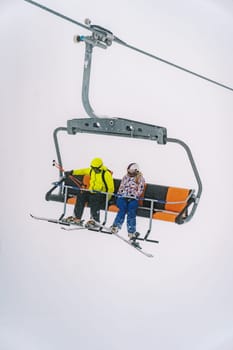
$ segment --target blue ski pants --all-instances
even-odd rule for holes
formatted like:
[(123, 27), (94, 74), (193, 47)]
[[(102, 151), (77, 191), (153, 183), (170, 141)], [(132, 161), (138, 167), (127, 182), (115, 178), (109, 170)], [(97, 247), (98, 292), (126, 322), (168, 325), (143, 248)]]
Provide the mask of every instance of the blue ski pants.
[(138, 200), (121, 197), (118, 197), (116, 203), (119, 210), (113, 224), (113, 226), (117, 226), (120, 230), (124, 222), (126, 214), (127, 214), (127, 227), (128, 233), (135, 233), (136, 231), (136, 213), (138, 206)]

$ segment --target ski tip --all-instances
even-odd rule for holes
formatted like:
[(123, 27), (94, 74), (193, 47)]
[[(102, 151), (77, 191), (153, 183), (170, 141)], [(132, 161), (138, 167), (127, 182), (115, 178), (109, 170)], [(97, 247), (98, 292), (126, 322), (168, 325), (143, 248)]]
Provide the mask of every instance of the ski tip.
[(70, 229), (66, 227), (63, 226), (59, 227), (63, 230), (69, 231)]

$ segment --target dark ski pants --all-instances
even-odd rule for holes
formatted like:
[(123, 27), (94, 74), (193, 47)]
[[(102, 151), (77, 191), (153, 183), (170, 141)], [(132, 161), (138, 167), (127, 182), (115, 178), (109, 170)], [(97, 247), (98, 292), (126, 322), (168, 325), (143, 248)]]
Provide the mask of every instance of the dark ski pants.
[(136, 213), (138, 206), (138, 200), (134, 199), (129, 199), (121, 197), (118, 197), (116, 204), (119, 209), (119, 210), (113, 224), (113, 226), (117, 226), (120, 230), (125, 219), (126, 213), (127, 215), (127, 227), (128, 233), (135, 233), (136, 231)]
[(87, 191), (81, 191), (77, 194), (77, 198), (76, 203), (74, 209), (74, 214), (76, 218), (81, 219), (83, 214), (84, 208), (86, 203), (90, 203), (89, 204), (91, 215), (91, 219), (92, 217), (95, 221), (100, 222), (100, 209), (104, 209), (105, 207), (106, 197), (104, 194), (100, 193), (91, 193)]

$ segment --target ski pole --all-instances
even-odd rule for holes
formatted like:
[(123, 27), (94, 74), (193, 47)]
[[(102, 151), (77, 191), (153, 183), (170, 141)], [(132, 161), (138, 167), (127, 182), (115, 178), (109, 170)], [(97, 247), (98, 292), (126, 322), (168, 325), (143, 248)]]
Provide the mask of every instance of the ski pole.
[(52, 165), (59, 169), (60, 171), (65, 172), (64, 168), (54, 160), (53, 161)]
[[(77, 179), (72, 175), (71, 174), (67, 176), (71, 179), (69, 180), (73, 181), (78, 187), (82, 187), (83, 185), (83, 183)], [(64, 173), (65, 173), (65, 169), (59, 164), (54, 160), (53, 161), (52, 165), (54, 166)]]

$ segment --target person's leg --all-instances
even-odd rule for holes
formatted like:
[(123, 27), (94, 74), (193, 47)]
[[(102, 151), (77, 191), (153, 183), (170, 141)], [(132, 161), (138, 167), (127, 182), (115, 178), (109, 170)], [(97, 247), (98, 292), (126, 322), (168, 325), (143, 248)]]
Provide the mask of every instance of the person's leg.
[(77, 195), (76, 203), (74, 208), (74, 212), (75, 218), (79, 219), (81, 220), (83, 213), (86, 201), (87, 203), (89, 199), (89, 192), (85, 191), (79, 191)]
[(100, 222), (100, 210), (105, 208), (105, 198), (106, 198), (104, 194), (100, 193), (92, 193), (89, 198), (89, 202), (91, 214), (91, 218), (98, 222)]
[(124, 221), (127, 210), (127, 199), (120, 197), (118, 197), (117, 200), (116, 204), (119, 209), (119, 210), (116, 216), (112, 226), (117, 228), (120, 229), (121, 229), (122, 226)]
[(127, 229), (129, 234), (132, 234), (136, 232), (136, 213), (138, 206), (138, 201), (136, 200), (131, 200), (128, 202), (128, 206), (127, 223)]

